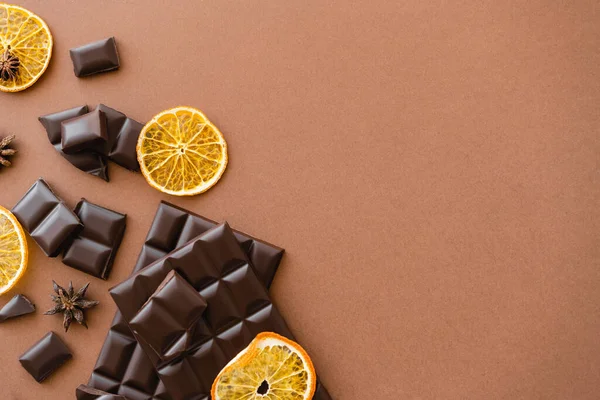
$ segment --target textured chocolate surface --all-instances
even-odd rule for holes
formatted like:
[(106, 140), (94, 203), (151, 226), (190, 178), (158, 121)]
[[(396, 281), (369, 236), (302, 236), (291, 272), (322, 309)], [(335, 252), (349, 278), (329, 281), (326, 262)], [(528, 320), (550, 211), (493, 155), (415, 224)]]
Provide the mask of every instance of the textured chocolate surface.
[(111, 37), (81, 46), (70, 50), (70, 54), (73, 64), (74, 72), (77, 77), (81, 77), (103, 72), (114, 70), (119, 68), (119, 58), (114, 37)]
[(183, 277), (173, 270), (167, 274), (163, 281), (131, 320), (130, 326), (139, 341), (144, 341), (146, 351), (152, 351), (152, 356), (164, 361), (178, 355), (185, 350), (192, 335), (191, 329), (200, 318), (207, 307), (207, 302)]
[[(183, 400), (210, 396), (211, 385), (221, 369), (243, 349), (247, 346), (258, 333), (266, 331), (276, 332), (289, 338), (293, 337), (280, 313), (270, 300), (267, 291), (235, 237), (227, 223), (217, 226), (145, 268), (109, 291), (125, 320), (130, 323), (161, 284), (170, 271), (174, 271), (183, 276), (200, 294), (208, 303), (206, 311), (194, 326), (193, 333), (179, 356), (166, 362), (148, 354), (169, 394), (175, 400)], [(141, 341), (140, 346), (145, 349), (145, 344)]]
[(76, 206), (74, 211), (83, 224), (83, 229), (69, 241), (65, 248), (63, 256), (63, 263), (71, 267), (78, 269), (91, 275), (103, 279), (108, 279), (115, 257), (122, 240), (126, 226), (126, 215), (105, 208), (83, 199)]
[(77, 400), (128, 400), (126, 397), (118, 395), (108, 393), (101, 390), (96, 389), (86, 385), (79, 385), (76, 390), (76, 396)]
[(76, 233), (82, 226), (78, 217), (65, 205), (61, 199), (56, 196), (45, 181), (40, 177), (17, 204), (11, 210), (23, 227), (37, 243), (47, 256), (53, 257), (57, 256), (71, 235)]
[(33, 377), (36, 381), (41, 382), (44, 380), (58, 368), (72, 357), (71, 353), (60, 337), (53, 332), (49, 332), (23, 354), (19, 359), (21, 364)]
[[(96, 388), (112, 393), (124, 395), (133, 400), (171, 400), (163, 384), (159, 379), (148, 357), (136, 340), (119, 312), (117, 312), (102, 348), (88, 384)], [(161, 201), (133, 271), (138, 271), (201, 234), (216, 226), (215, 222), (166, 202)], [(283, 255), (283, 249), (251, 237), (241, 232), (235, 232), (238, 241), (262, 277), (262, 281), (269, 287)], [(325, 393), (324, 389), (317, 389)]]
[(74, 154), (67, 154), (62, 150), (61, 129), (62, 122), (88, 113), (88, 105), (77, 107), (39, 117), (39, 120), (46, 130), (49, 141), (62, 156), (69, 162), (77, 168), (94, 176), (99, 177), (108, 182), (108, 173), (106, 160), (99, 154), (87, 152), (81, 152)]
[(106, 124), (106, 117), (104, 113), (98, 109), (96, 109), (88, 113), (62, 122), (61, 127), (61, 141), (63, 153), (73, 154), (83, 150), (99, 152), (103, 152), (106, 147), (107, 140), (108, 140)]
[(0, 323), (8, 319), (14, 318), (35, 312), (35, 306), (25, 295), (17, 294), (7, 303), (0, 309)]

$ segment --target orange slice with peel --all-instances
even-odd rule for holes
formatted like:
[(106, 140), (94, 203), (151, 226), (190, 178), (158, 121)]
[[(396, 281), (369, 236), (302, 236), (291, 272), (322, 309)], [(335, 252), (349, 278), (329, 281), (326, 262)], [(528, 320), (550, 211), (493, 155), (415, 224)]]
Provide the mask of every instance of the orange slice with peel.
[(189, 196), (201, 193), (209, 189), (216, 184), (224, 172), (228, 161), (226, 141), (218, 128), (211, 123), (201, 111), (190, 107), (177, 107), (162, 112), (153, 117), (151, 121), (145, 125), (140, 134), (137, 145), (137, 155), (141, 171), (148, 183), (153, 187), (165, 193), (178, 196)]
[(28, 257), (28, 252), (27, 241), (23, 230), (16, 218), (10, 211), (0, 206), (0, 296), (12, 288), (22, 276), (27, 267)]
[(51, 33), (45, 21), (33, 13), (21, 7), (0, 3), (0, 91), (7, 92), (16, 92), (21, 91), (31, 86), (41, 77), (48, 67), (52, 55), (53, 39)]
[(264, 332), (257, 335), (255, 339), (231, 361), (227, 365), (216, 378), (213, 384), (211, 394), (213, 400), (232, 400), (236, 399), (251, 400), (311, 400), (316, 388), (316, 374), (311, 359), (303, 348), (298, 344), (286, 338), (271, 332)]

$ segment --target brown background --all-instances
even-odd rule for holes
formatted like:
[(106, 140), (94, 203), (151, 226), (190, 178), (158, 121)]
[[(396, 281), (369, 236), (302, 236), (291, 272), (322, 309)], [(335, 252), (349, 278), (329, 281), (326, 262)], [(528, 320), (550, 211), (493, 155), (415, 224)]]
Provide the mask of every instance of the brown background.
[[(128, 214), (128, 230), (108, 283), (63, 266), (59, 260), (46, 258), (31, 240), (30, 270), (15, 289), (0, 299), (1, 306), (15, 293), (25, 293), (37, 303), (39, 313), (0, 325), (0, 399), (73, 399), (75, 386), (87, 381), (115, 310), (106, 290), (129, 275), (160, 199), (165, 199), (285, 247), (287, 252), (271, 293), (296, 335), (313, 356), (323, 381), (336, 399), (597, 399), (600, 388), (600, 218), (599, 18), (598, 1), (377, 1), (257, 1), (235, 0), (187, 1), (21, 1), (22, 5), (44, 17), (55, 36), (54, 58), (44, 77), (27, 92), (0, 95), (0, 134), (16, 133), (19, 152), (11, 169), (0, 172), (0, 204), (11, 208), (38, 176), (44, 176), (71, 206), (81, 197)], [(143, 122), (165, 108), (184, 104), (202, 109), (225, 134), (230, 146), (230, 164), (221, 182), (207, 193), (191, 199), (176, 199), (150, 189), (141, 176), (112, 165), (110, 184), (71, 168), (50, 146), (37, 116), (82, 104), (103, 102)], [(60, 333), (74, 352), (74, 359), (40, 386), (18, 365), (17, 356), (49, 330), (61, 331), (60, 317), (45, 317), (53, 278), (64, 284), (92, 282), (90, 296), (102, 302), (89, 316), (90, 330), (75, 326), (68, 334)], [(75, 79), (67, 49), (111, 35), (116, 36), (123, 66), (119, 71), (85, 79)]]

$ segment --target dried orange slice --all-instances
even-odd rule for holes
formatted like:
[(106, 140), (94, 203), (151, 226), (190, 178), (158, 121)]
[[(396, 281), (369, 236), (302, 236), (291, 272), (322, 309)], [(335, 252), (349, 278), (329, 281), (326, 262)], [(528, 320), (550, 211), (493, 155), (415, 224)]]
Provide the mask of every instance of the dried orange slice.
[(145, 125), (140, 134), (137, 145), (137, 155), (141, 170), (145, 178), (151, 186), (165, 193), (178, 196), (187, 196), (199, 194), (209, 189), (216, 184), (223, 174), (228, 162), (227, 145), (223, 136), (216, 126), (209, 121), (201, 111), (190, 107), (178, 107), (161, 112)]
[(254, 400), (258, 399), (279, 400), (307, 400), (312, 399), (316, 386), (316, 375), (311, 359), (300, 345), (286, 338), (271, 332), (265, 332), (260, 334), (223, 369), (214, 381), (211, 392), (213, 400), (231, 400), (235, 399)]
[(47, 68), (52, 55), (53, 39), (50, 31), (46, 23), (40, 17), (25, 9), (17, 6), (0, 3), (0, 91), (7, 92), (16, 92), (21, 91), (31, 86), (40, 78)]
[(21, 277), (26, 270), (28, 258), (28, 250), (26, 238), (23, 229), (13, 214), (6, 209), (0, 206), (0, 295), (11, 289)]

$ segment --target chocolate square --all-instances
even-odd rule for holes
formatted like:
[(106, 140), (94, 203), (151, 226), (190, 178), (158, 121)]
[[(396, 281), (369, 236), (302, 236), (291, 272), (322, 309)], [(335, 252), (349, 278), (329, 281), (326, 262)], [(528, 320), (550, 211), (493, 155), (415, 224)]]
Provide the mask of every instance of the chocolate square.
[(109, 154), (110, 159), (121, 166), (132, 171), (139, 171), (139, 165), (137, 157), (136, 148), (139, 136), (144, 125), (130, 118), (126, 118), (126, 119), (120, 130), (117, 138)]
[(171, 271), (141, 309), (134, 317), (131, 322), (131, 326), (134, 331), (160, 358), (172, 357), (177, 355), (184, 350), (189, 339), (190, 329), (201, 316), (207, 305), (204, 299), (187, 281), (174, 271)]
[(110, 71), (118, 69), (120, 64), (116, 44), (114, 37), (111, 37), (81, 46), (70, 50), (70, 54), (74, 68), (74, 72), (77, 77), (83, 77), (98, 73)]
[(80, 220), (53, 192), (46, 182), (40, 177), (17, 204), (13, 207), (12, 211), (23, 227), (27, 231), (40, 247), (47, 256), (54, 257), (60, 253), (62, 247), (70, 236), (82, 228)]
[(83, 150), (103, 152), (108, 138), (106, 124), (106, 115), (101, 111), (97, 109), (88, 113), (62, 122), (61, 127), (61, 141), (63, 153), (73, 154)]
[(108, 279), (117, 251), (120, 246), (126, 226), (126, 215), (102, 207), (83, 199), (76, 206), (75, 211), (85, 228), (66, 245), (63, 257), (63, 263), (67, 265), (102, 279)]
[(21, 364), (37, 382), (41, 382), (67, 361), (72, 358), (72, 354), (62, 340), (53, 332), (50, 332), (36, 343), (19, 358)]
[(39, 117), (39, 120), (46, 130), (49, 141), (62, 156), (69, 162), (77, 168), (87, 173), (101, 178), (108, 182), (107, 163), (102, 155), (89, 152), (81, 152), (73, 154), (67, 154), (62, 151), (61, 128), (62, 122), (82, 115), (88, 113), (88, 106), (81, 106), (67, 110)]

